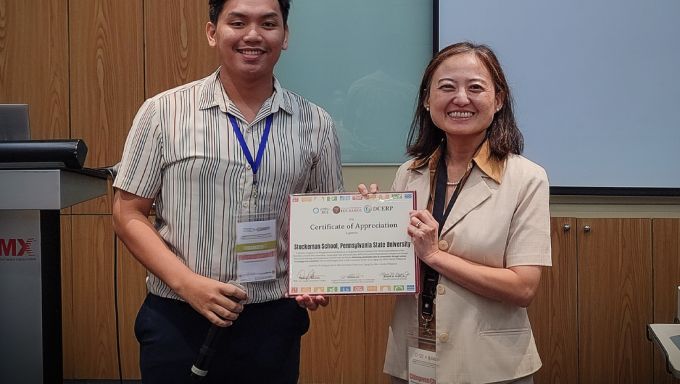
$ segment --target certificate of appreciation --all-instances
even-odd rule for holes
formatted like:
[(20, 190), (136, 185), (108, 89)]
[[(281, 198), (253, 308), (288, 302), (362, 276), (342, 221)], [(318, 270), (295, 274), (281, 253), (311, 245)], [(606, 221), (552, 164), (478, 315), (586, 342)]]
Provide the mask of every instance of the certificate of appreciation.
[(390, 294), (417, 293), (419, 288), (418, 277), (418, 264), (407, 229), (409, 222), (409, 212), (415, 208), (415, 192), (390, 192), (374, 194), (366, 199), (357, 193), (335, 194), (303, 194), (290, 196), (289, 291), (290, 295), (309, 294)]

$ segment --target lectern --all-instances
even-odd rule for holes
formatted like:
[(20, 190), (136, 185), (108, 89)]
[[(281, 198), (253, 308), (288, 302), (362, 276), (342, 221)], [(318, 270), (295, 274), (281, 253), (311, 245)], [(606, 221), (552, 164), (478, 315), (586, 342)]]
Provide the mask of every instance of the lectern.
[(107, 180), (103, 173), (57, 169), (0, 169), (0, 383), (61, 383), (63, 379), (60, 249), (60, 209), (106, 194), (107, 190)]

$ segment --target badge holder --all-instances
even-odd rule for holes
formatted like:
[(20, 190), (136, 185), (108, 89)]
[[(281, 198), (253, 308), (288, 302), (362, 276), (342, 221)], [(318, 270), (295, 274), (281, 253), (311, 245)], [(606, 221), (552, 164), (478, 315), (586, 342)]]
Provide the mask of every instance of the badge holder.
[(277, 215), (271, 212), (254, 214), (242, 214), (238, 216), (237, 224), (235, 252), (237, 260), (237, 278), (239, 282), (246, 283), (272, 280), (276, 279), (278, 269), (277, 246)]
[(436, 384), (436, 372), (438, 364), (438, 359), (436, 351), (436, 347), (435, 330), (425, 326), (421, 325), (417, 327), (413, 327), (407, 332), (408, 348), (407, 355), (408, 367), (408, 384)]

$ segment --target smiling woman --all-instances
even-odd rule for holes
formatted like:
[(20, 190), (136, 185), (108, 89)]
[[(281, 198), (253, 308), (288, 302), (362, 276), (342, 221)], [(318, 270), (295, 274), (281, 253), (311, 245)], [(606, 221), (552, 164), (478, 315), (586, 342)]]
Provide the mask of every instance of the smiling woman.
[[(439, 382), (469, 382), (490, 383), (510, 381), (530, 384), (533, 374), (541, 366), (525, 307), (532, 301), (540, 280), (541, 266), (551, 265), (547, 175), (542, 168), (521, 156), (523, 138), (515, 123), (510, 90), (499, 62), (490, 47), (464, 42), (445, 47), (431, 60), (424, 73), (410, 135), (408, 152), (414, 157), (399, 168), (392, 187), (394, 191), (413, 190), (417, 193), (419, 210), (411, 212), (408, 230), (416, 255), (422, 263), (422, 291), (417, 300), (412, 297), (397, 298), (386, 355), (385, 372), (395, 377), (395, 381), (406, 380), (414, 371), (422, 378)], [(424, 364), (412, 357), (417, 354), (433, 357), (438, 364)], [(479, 332), (491, 323), (493, 332)], [(412, 370), (415, 365), (432, 368)]]

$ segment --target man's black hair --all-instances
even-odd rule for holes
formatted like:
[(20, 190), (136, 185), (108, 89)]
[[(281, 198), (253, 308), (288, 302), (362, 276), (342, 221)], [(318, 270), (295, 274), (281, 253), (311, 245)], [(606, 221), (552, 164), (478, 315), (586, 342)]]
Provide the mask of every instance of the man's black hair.
[[(230, 0), (209, 0), (209, 19), (213, 24), (217, 24), (217, 20), (223, 8), (225, 3)], [(290, 8), (290, 0), (278, 0), (281, 11), (283, 17), (284, 25), (287, 26), (288, 15)]]

